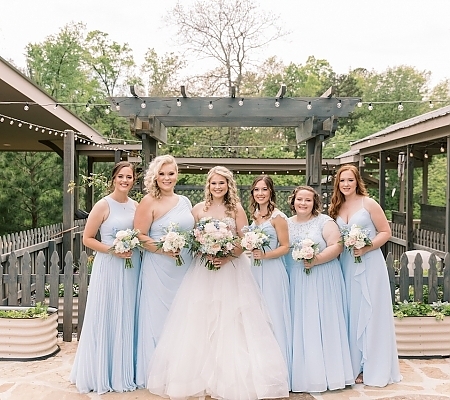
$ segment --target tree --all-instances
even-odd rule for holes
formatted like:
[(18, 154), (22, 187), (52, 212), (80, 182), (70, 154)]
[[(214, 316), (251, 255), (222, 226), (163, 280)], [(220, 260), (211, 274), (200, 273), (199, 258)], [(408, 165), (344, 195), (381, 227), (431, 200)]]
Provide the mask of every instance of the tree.
[(177, 27), (177, 36), (179, 43), (187, 52), (191, 51), (195, 54), (205, 59), (211, 59), (217, 64), (207, 76), (210, 82), (216, 81), (213, 91), (209, 94), (220, 93), (230, 95), (232, 86), (236, 87), (236, 95), (240, 95), (244, 74), (253, 66), (255, 54), (265, 46), (287, 34), (280, 28), (282, 24), (277, 23), (278, 18), (258, 10), (254, 2), (250, 0), (217, 0), (212, 8), (210, 1), (199, 0), (192, 7), (186, 8), (180, 2), (176, 5), (168, 19), (169, 23)]

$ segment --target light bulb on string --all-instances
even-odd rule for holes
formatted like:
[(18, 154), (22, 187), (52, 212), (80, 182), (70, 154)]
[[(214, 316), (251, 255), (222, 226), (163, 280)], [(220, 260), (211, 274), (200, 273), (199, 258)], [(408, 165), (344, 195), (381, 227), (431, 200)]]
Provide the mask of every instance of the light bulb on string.
[(140, 107), (143, 109), (147, 108), (146, 107), (146, 101), (145, 100), (141, 103)]
[(108, 114), (106, 115), (110, 114), (110, 110), (111, 111), (109, 106), (107, 106), (105, 110), (105, 114)]
[(434, 108), (434, 105), (432, 101), (429, 101), (429, 107), (430, 109)]
[(86, 112), (89, 112), (91, 109), (89, 105), (89, 103), (87, 103), (85, 107)]
[(43, 129), (42, 128), (41, 133), (45, 133), (45, 129)]
[(39, 129), (39, 127), (36, 126), (35, 129), (36, 133)]
[(32, 124), (29, 124), (29, 128), (30, 130), (34, 127), (33, 126)]
[(357, 104), (357, 107), (360, 108), (362, 107), (362, 101), (361, 98)]
[(278, 97), (275, 101), (275, 107), (277, 107), (277, 109), (280, 105), (279, 100), (278, 102)]
[(27, 102), (24, 107), (24, 110), (27, 111), (29, 110), (29, 105)]
[(18, 127), (22, 127), (22, 123), (20, 121), (18, 124)]
[(181, 102), (179, 98), (177, 98), (176, 105), (179, 107), (181, 107)]
[(391, 161), (391, 158), (389, 154), (388, 154), (386, 159), (388, 162)]
[(342, 103), (341, 100), (339, 100), (336, 106), (337, 108), (341, 108), (342, 107)]
[(428, 159), (429, 157), (428, 150), (425, 150), (424, 154), (424, 158)]
[(440, 148), (440, 152), (442, 153), (446, 151), (445, 150), (444, 144), (441, 144)]
[(56, 109), (58, 108), (58, 104), (56, 103), (53, 107), (53, 109), (57, 110)]
[(310, 102), (309, 100), (307, 107), (305, 107), (309, 110), (313, 109), (312, 108), (311, 100)]
[(414, 157), (413, 149), (411, 147), (410, 153), (409, 151), (409, 155), (411, 158)]
[(4, 121), (4, 117), (1, 117), (0, 120), (1, 123), (5, 122)]
[(14, 124), (14, 120), (11, 120), (10, 123), (10, 125), (13, 125)]
[(372, 103), (369, 103), (368, 108), (369, 111), (372, 111), (373, 110), (373, 106)]
[(120, 104), (118, 103), (117, 102), (115, 107), (116, 111), (120, 111)]
[(212, 101), (210, 101), (208, 107), (210, 110), (213, 109), (214, 105), (213, 105)]
[(244, 101), (243, 97), (238, 103), (239, 106), (243, 106), (244, 102)]
[(399, 102), (398, 107), (397, 107), (399, 111), (403, 111), (403, 107), (404, 108), (401, 102)]

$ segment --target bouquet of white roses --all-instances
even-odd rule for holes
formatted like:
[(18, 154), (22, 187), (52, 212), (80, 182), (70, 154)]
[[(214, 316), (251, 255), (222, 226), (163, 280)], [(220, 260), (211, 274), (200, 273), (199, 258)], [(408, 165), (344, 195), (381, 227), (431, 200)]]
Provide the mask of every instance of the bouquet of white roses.
[[(306, 239), (301, 240), (293, 245), (292, 257), (296, 262), (302, 261), (307, 262), (311, 262), (319, 252), (319, 245), (307, 237)], [(304, 268), (304, 272), (308, 275), (312, 272), (310, 268)]]
[(201, 255), (201, 260), (209, 270), (219, 270), (210, 259), (210, 256), (221, 258), (225, 258), (232, 254), (232, 251), (237, 243), (238, 239), (229, 228), (227, 224), (222, 221), (208, 217), (208, 218), (201, 218), (194, 228), (192, 238), (191, 237), (190, 249), (193, 254), (200, 253)]
[[(355, 224), (354, 224), (349, 228), (344, 228), (341, 230), (342, 238), (342, 242), (348, 251), (352, 251), (355, 249), (360, 249), (366, 246), (371, 246), (372, 242), (369, 236), (369, 230), (363, 229)], [(361, 256), (355, 256), (354, 261), (356, 263), (361, 263), (362, 261)]]
[[(189, 233), (180, 229), (178, 223), (170, 223), (168, 227), (165, 229), (166, 233), (160, 239), (156, 244), (157, 248), (161, 249), (165, 252), (175, 252), (179, 251), (183, 248), (187, 247), (188, 243), (188, 239)], [(176, 266), (180, 266), (183, 265), (184, 261), (181, 255), (176, 256)]]
[[(132, 250), (136, 248), (142, 248), (142, 244), (137, 237), (140, 232), (139, 230), (129, 229), (124, 230), (118, 230), (115, 235), (115, 238), (113, 242), (113, 246), (109, 250), (110, 252), (115, 253), (124, 253)], [(125, 268), (133, 268), (132, 262), (130, 258), (125, 258)]]
[[(270, 248), (270, 236), (264, 232), (264, 230), (254, 225), (250, 225), (243, 228), (244, 235), (241, 240), (241, 244), (242, 248), (246, 250), (251, 251), (258, 249), (265, 252), (265, 248), (268, 247)], [(259, 259), (255, 260), (254, 258), (253, 263), (254, 266), (261, 266), (262, 260)]]

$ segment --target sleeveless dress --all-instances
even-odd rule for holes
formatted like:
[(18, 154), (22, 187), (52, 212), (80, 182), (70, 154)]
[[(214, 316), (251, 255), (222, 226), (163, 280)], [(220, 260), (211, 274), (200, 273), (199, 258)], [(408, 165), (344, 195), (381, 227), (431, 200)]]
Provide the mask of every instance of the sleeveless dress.
[[(293, 351), (291, 373), (291, 386), (293, 392), (319, 392), (344, 388), (354, 383), (354, 379), (351, 363), (346, 327), (344, 282), (339, 262), (337, 258), (325, 263), (313, 266), (309, 275), (304, 272), (304, 263), (293, 260), (291, 251), (286, 257), (290, 281), (291, 309), (293, 332)], [(320, 214), (305, 223), (298, 223), (290, 219), (288, 220), (289, 236), (291, 245), (303, 239), (308, 238), (319, 244), (320, 252), (326, 248), (326, 243), (323, 238), (322, 231), (325, 223), (333, 220), (326, 215)]]
[[(291, 333), (291, 321), (289, 295), (289, 281), (284, 262), (284, 256), (271, 259), (264, 259), (261, 266), (251, 266), (252, 273), (260, 289), (268, 310), (271, 320), (274, 333), (288, 367), (291, 365), (291, 346), (292, 340)], [(270, 236), (270, 250), (276, 249), (279, 245), (277, 233), (270, 220), (278, 216), (288, 219), (283, 212), (276, 210), (269, 219), (257, 226)], [(251, 226), (256, 226), (255, 221)]]
[[(139, 287), (137, 329), (136, 365), (136, 383), (138, 387), (145, 388), (149, 371), (148, 366), (162, 331), (168, 313), (176, 293), (183, 279), (192, 259), (187, 249), (182, 249), (181, 255), (185, 263), (177, 268), (175, 260), (162, 254), (157, 254), (144, 250)], [(178, 204), (172, 209), (152, 223), (148, 236), (157, 241), (166, 233), (165, 229), (172, 223), (178, 223), (180, 230), (191, 230), (194, 225), (194, 218), (191, 213), (192, 205), (187, 197), (179, 195)]]
[[(151, 361), (147, 387), (149, 391), (162, 397), (181, 400), (190, 397), (203, 397), (208, 395), (215, 399), (248, 400), (289, 397), (287, 369), (279, 347), (271, 329), (269, 319), (257, 285), (251, 273), (249, 258), (243, 254), (215, 271), (210, 271), (200, 261), (200, 257), (195, 257), (177, 293), (165, 325), (163, 333)], [(227, 218), (222, 220), (235, 230), (235, 219)]]
[[(380, 249), (376, 249), (362, 255), (362, 263), (355, 263), (353, 253), (346, 250), (340, 255), (340, 261), (344, 277), (347, 296), (348, 322), (348, 331), (354, 378), (363, 370), (363, 378), (366, 385), (383, 387), (390, 383), (399, 382), (402, 378), (399, 369), (389, 279), (384, 257)], [(347, 225), (338, 215), (337, 222), (341, 229), (355, 224), (362, 228), (369, 230), (371, 240), (375, 237), (377, 232), (369, 213), (363, 206), (349, 220)]]
[[(93, 391), (100, 394), (111, 391), (122, 392), (131, 391), (137, 388), (134, 382), (134, 365), (133, 352), (135, 344), (135, 321), (137, 290), (140, 265), (140, 256), (138, 250), (134, 250), (132, 258), (133, 268), (125, 269), (125, 259), (119, 258), (111, 254), (97, 252), (94, 259), (82, 331), (70, 377), (70, 381), (76, 384), (77, 389), (82, 393)], [(100, 226), (101, 242), (111, 246), (118, 230), (132, 229), (136, 205), (130, 198), (127, 203), (120, 203), (114, 200), (110, 196), (106, 196), (110, 211), (108, 218)]]

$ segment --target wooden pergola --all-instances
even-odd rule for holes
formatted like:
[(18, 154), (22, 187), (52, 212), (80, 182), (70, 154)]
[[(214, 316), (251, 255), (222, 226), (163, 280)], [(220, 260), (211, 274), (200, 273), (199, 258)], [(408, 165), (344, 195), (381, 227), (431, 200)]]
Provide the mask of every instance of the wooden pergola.
[[(180, 97), (145, 97), (137, 95), (133, 85), (130, 89), (132, 96), (110, 98), (111, 108), (130, 121), (130, 130), (141, 140), (144, 158), (144, 166), (157, 154), (158, 142), (167, 143), (167, 127), (295, 127), (297, 143), (306, 142), (306, 158), (303, 165), (296, 165), (300, 160), (286, 160), (286, 166), (280, 166), (285, 171), (291, 170), (306, 174), (308, 184), (320, 190), (323, 171), (322, 142), (335, 134), (339, 118), (348, 116), (360, 99), (353, 97), (336, 98), (332, 87), (320, 97), (284, 97), (287, 87), (282, 85), (276, 96), (269, 98), (248, 98), (236, 97), (232, 88), (230, 97), (189, 97), (186, 93), (185, 86), (180, 87)], [(238, 159), (221, 158), (220, 161), (235, 171), (282, 171), (279, 164), (275, 169), (266, 164), (266, 160)], [(204, 169), (199, 160), (185, 161), (186, 168), (195, 173)], [(219, 159), (208, 159), (208, 164), (217, 165)], [(244, 167), (251, 164), (251, 169)], [(330, 164), (336, 164), (330, 160)]]

